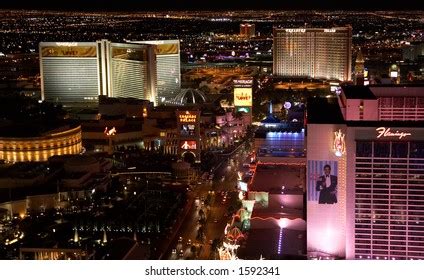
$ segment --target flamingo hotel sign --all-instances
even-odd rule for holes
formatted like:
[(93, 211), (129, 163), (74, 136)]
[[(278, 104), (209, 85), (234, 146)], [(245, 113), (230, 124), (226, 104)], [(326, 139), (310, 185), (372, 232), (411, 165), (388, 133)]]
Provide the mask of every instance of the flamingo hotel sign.
[(381, 127), (380, 127), (376, 129), (377, 133), (377, 138), (389, 138), (396, 137), (400, 140), (405, 137), (413, 135), (409, 132), (402, 131), (396, 130), (397, 131), (392, 131), (391, 128)]

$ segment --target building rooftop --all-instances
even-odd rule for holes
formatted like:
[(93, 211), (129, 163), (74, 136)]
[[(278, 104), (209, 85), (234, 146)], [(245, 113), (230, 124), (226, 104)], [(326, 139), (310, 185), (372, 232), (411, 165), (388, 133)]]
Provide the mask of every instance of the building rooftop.
[(28, 122), (16, 123), (17, 122), (0, 124), (0, 137), (5, 138), (19, 138), (40, 137), (49, 135), (49, 134), (62, 132), (70, 129), (76, 127), (76, 124), (72, 125), (60, 121), (44, 122), (34, 122), (26, 121)]
[(366, 99), (375, 100), (377, 99), (373, 92), (371, 91), (369, 87), (359, 86), (342, 86), (342, 90), (347, 99)]
[(301, 176), (302, 172), (302, 168), (297, 166), (282, 165), (274, 164), (258, 164), (253, 178), (252, 183), (249, 189), (251, 191), (262, 191), (272, 193), (281, 194), (282, 192), (285, 194), (303, 194), (304, 187)]
[(308, 98), (307, 107), (307, 124), (341, 124), (345, 123), (344, 119), (342, 114), (338, 103), (337, 98)]
[(279, 123), (282, 121), (273, 115), (271, 114), (269, 114), (265, 119), (260, 122), (266, 124), (275, 123)]
[[(246, 243), (241, 246), (238, 250), (238, 256), (242, 259), (258, 259), (261, 255), (266, 259), (276, 259), (292, 257), (298, 256), (299, 260), (306, 253), (306, 232), (297, 230), (287, 229), (283, 229), (282, 234), (280, 234), (280, 228), (268, 228), (266, 229), (252, 229), (249, 231)], [(281, 243), (280, 251), (279, 248), (278, 250), (280, 241)]]
[(21, 162), (13, 164), (13, 165), (2, 168), (0, 168), (0, 178), (12, 178), (31, 179), (39, 176), (45, 174), (49, 173), (49, 170), (46, 164), (42, 163), (34, 162)]

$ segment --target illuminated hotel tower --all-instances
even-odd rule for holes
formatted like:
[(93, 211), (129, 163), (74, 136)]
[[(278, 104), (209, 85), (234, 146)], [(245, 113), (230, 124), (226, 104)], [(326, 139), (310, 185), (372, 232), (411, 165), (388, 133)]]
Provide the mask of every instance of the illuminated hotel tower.
[(254, 37), (255, 35), (255, 24), (243, 23), (241, 23), (240, 26), (240, 36), (248, 38)]
[(109, 64), (107, 68), (110, 72), (109, 77), (111, 97), (135, 98), (148, 100), (156, 104), (157, 97), (156, 90), (156, 66), (155, 51), (153, 47), (149, 45), (130, 43), (107, 43), (111, 46), (108, 48), (110, 53), (109, 56), (110, 57)]
[(172, 101), (180, 91), (181, 87), (180, 55), (180, 45), (179, 40), (161, 40), (159, 41), (138, 41), (132, 43), (146, 44), (155, 46), (154, 52), (156, 56), (157, 72), (156, 76), (157, 82), (156, 84), (157, 88), (157, 103), (160, 104), (168, 101)]
[(103, 95), (111, 97), (131, 97), (149, 100), (156, 103), (157, 98), (156, 91), (156, 59), (154, 46), (142, 44), (130, 44), (112, 43), (106, 40), (94, 42), (43, 42), (39, 44), (42, 99), (53, 102), (58, 102), (68, 106), (96, 106), (98, 102), (98, 96)]
[(98, 102), (98, 97), (101, 93), (100, 82), (101, 74), (98, 60), (100, 51), (96, 42), (81, 43), (71, 42), (42, 42), (39, 46), (41, 79), (41, 89), (42, 99), (53, 102), (68, 103), (83, 103), (88, 104)]
[(347, 81), (351, 80), (351, 59), (352, 31), (351, 26), (326, 29), (320, 28), (274, 28), (273, 33), (274, 40), (273, 45), (273, 73), (278, 76), (301, 77), (305, 77), (331, 79), (336, 79), (342, 81)]

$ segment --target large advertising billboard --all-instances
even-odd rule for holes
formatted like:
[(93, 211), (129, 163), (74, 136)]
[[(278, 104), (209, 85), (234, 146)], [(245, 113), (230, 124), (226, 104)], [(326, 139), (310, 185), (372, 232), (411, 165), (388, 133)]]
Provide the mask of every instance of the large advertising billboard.
[(319, 204), (336, 204), (338, 201), (337, 191), (338, 191), (338, 161), (330, 161), (308, 160), (308, 179), (307, 183), (308, 187), (307, 200), (310, 201), (315, 201)]
[(178, 119), (181, 124), (191, 123), (195, 123), (199, 120), (197, 118), (198, 112), (196, 111), (182, 111), (178, 112)]
[(41, 56), (44, 57), (96, 57), (97, 55), (97, 51), (96, 46), (78, 46), (76, 42), (73, 46), (70, 42), (69, 45), (65, 45), (65, 43), (62, 44), (64, 45), (56, 46), (43, 46), (41, 49)]
[(234, 88), (234, 104), (235, 106), (244, 107), (244, 106), (251, 107), (252, 105), (252, 88)]
[(180, 142), (180, 145), (181, 149), (186, 150), (196, 150), (197, 148), (197, 144), (195, 140), (184, 140)]

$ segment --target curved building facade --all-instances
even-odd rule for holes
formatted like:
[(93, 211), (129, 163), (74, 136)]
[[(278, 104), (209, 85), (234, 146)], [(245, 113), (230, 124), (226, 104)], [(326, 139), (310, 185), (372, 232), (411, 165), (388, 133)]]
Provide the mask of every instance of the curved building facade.
[(81, 152), (82, 146), (81, 126), (66, 129), (59, 132), (55, 131), (51, 131), (39, 137), (24, 137), (20, 138), (10, 137), (0, 137), (0, 160), (4, 160), (8, 162), (47, 161), (49, 157), (56, 155), (77, 154)]

